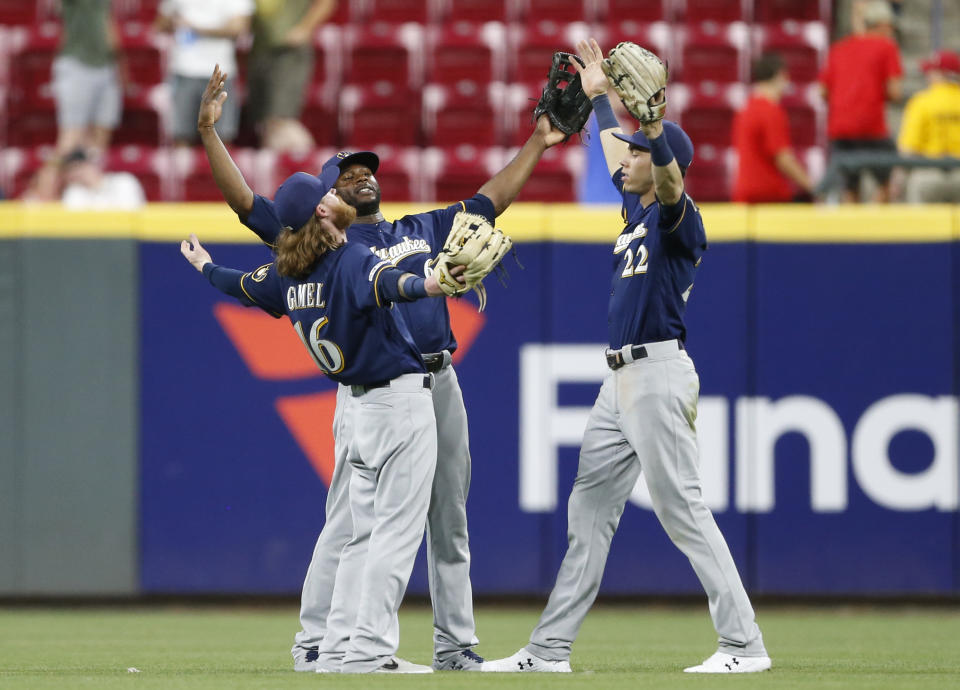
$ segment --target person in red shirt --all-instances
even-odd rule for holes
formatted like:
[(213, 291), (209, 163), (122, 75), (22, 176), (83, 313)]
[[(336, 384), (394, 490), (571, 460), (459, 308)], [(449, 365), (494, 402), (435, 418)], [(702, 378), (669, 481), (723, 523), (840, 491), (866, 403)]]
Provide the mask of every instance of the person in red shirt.
[[(732, 138), (738, 157), (738, 166), (733, 189), (733, 201), (751, 203), (768, 203), (787, 202), (799, 197), (808, 197), (812, 192), (811, 180), (791, 149), (787, 113), (779, 102), (789, 84), (789, 76), (781, 55), (770, 53), (762, 56), (753, 63), (752, 70), (753, 89), (750, 98), (734, 118)], [(801, 195), (795, 194), (794, 185), (801, 191)]]
[[(898, 46), (893, 39), (894, 14), (887, 0), (873, 0), (862, 7), (861, 19), (864, 30), (835, 43), (831, 48), (819, 78), (820, 84), (828, 103), (828, 135), (831, 145), (831, 154), (850, 150), (896, 151), (896, 147), (890, 138), (885, 116), (886, 101), (900, 101), (902, 94), (901, 77), (903, 73)], [(890, 168), (871, 170), (879, 182), (876, 201), (886, 201), (889, 197), (888, 187)], [(859, 173), (845, 176), (846, 200), (854, 201), (859, 185)]]

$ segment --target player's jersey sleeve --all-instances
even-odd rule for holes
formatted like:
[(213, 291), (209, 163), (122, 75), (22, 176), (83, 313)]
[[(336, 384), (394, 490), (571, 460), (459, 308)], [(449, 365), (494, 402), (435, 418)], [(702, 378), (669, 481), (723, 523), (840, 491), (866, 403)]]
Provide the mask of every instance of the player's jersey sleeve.
[(242, 275), (239, 282), (241, 290), (251, 303), (277, 318), (283, 316), (285, 312), (285, 307), (283, 299), (283, 287), (280, 275), (277, 272), (275, 262), (260, 267), (255, 270)]
[[(338, 250), (343, 253), (339, 260), (337, 279), (343, 284), (351, 304), (357, 311), (364, 311), (390, 305), (383, 299), (382, 292), (378, 292), (381, 280), (390, 280), (392, 273), (401, 273), (391, 261), (380, 258), (358, 243), (349, 242)], [(395, 275), (392, 279), (397, 280)]]
[(275, 246), (278, 235), (282, 232), (283, 228), (275, 209), (273, 201), (260, 195), (255, 195), (252, 210), (245, 220), (241, 219), (244, 225), (255, 232), (262, 241), (271, 247)]
[(682, 197), (676, 204), (670, 205), (660, 204), (659, 222), (661, 231), (669, 237), (670, 241), (677, 242), (687, 249), (697, 260), (706, 248), (706, 237), (699, 211), (691, 198), (685, 192)]
[(476, 194), (472, 198), (457, 203), (440, 210), (430, 212), (434, 222), (433, 245), (437, 251), (443, 246), (451, 230), (454, 216), (459, 212), (464, 211), (485, 217), (491, 224), (495, 223), (496, 216), (493, 202), (483, 194)]

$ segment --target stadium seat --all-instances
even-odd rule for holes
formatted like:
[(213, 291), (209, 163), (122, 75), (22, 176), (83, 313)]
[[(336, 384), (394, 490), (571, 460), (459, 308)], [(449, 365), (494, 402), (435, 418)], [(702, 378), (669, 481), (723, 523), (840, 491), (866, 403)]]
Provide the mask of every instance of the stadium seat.
[(328, 85), (332, 87), (338, 86), (342, 77), (343, 57), (342, 52), (343, 32), (341, 28), (335, 25), (325, 24), (316, 31), (313, 42), (314, 50), (314, 69), (310, 80), (313, 85)]
[(340, 0), (340, 4), (351, 4), (351, 24), (368, 24), (374, 22), (389, 22), (393, 23), (416, 22), (422, 25), (428, 23), (430, 16), (429, 8), (430, 0), (365, 0), (361, 2)]
[(171, 156), (169, 150), (132, 145), (111, 148), (107, 151), (104, 161), (104, 171), (126, 171), (137, 177), (148, 201), (161, 201), (169, 198), (169, 182), (172, 176)]
[[(286, 178), (297, 172), (306, 172), (312, 174), (316, 174), (321, 170), (323, 163), (336, 153), (336, 148), (322, 147), (307, 152), (298, 154), (290, 153), (278, 153), (265, 149), (258, 151), (254, 161), (254, 165), (257, 177), (261, 184), (257, 192), (272, 198), (275, 190)], [(247, 181), (253, 187), (252, 181)]]
[(532, 113), (541, 93), (541, 86), (514, 83), (507, 86), (504, 97), (503, 132), (503, 139), (510, 145), (520, 146), (528, 139), (534, 128)]
[[(202, 148), (179, 147), (173, 150), (171, 156), (172, 181), (170, 190), (172, 199), (190, 202), (198, 201), (223, 202), (223, 197), (213, 178), (205, 153)], [(251, 149), (231, 149), (230, 154), (246, 180), (256, 180), (254, 164), (256, 151)]]
[(505, 86), (500, 82), (478, 85), (474, 82), (464, 81), (454, 85), (428, 84), (423, 91), (423, 121), (424, 143), (429, 146), (454, 146), (465, 142), (480, 146), (492, 146), (500, 143), (502, 135), (502, 107), (505, 97)]
[(459, 21), (447, 25), (427, 27), (426, 81), (449, 84), (466, 81), (481, 85), (494, 81), (503, 81), (505, 70), (502, 47), (505, 41), (505, 31), (502, 23), (492, 22), (481, 24)]
[(435, 23), (446, 23), (460, 21), (466, 21), (480, 23), (491, 21), (506, 22), (512, 18), (512, 9), (516, 3), (505, 0), (436, 0), (434, 19)]
[(422, 61), (423, 31), (421, 26), (413, 23), (393, 24), (379, 22), (366, 26), (348, 26), (344, 31), (344, 41), (346, 49), (344, 83), (368, 84), (378, 81), (387, 81), (397, 86), (404, 86), (415, 89), (422, 83)]
[(38, 10), (37, 3), (23, 0), (0, 0), (0, 24), (5, 25), (11, 25), (28, 26), (34, 24), (38, 18)]
[[(577, 200), (577, 188), (578, 178), (585, 165), (585, 152), (578, 139), (574, 137), (565, 144), (555, 146), (547, 150), (537, 164), (532, 174), (518, 195), (517, 201), (542, 202), (573, 202)], [(517, 148), (506, 151), (505, 160), (510, 160), (517, 154)]]
[(553, 54), (560, 49), (573, 50), (578, 40), (589, 37), (589, 26), (582, 22), (563, 23), (550, 20), (543, 20), (532, 24), (513, 24), (508, 27), (508, 68), (508, 77), (510, 81), (535, 84), (541, 87), (546, 81)]
[(733, 171), (733, 156), (732, 151), (709, 145), (695, 146), (695, 155), (694, 160), (687, 172), (685, 179), (685, 189), (697, 203), (729, 201), (731, 192), (731, 183)]
[(344, 2), (343, 0), (338, 0), (333, 13), (324, 23), (328, 25), (334, 25), (341, 27), (351, 22), (352, 18), (350, 13), (354, 12), (360, 12), (363, 4), (362, 0), (357, 0)]
[(660, 58), (669, 61), (672, 69), (674, 58), (674, 47), (676, 32), (672, 25), (661, 21), (649, 23), (634, 19), (624, 19), (614, 16), (610, 16), (604, 25), (596, 27), (594, 33), (602, 49), (606, 51), (624, 41), (631, 41), (647, 47), (655, 52)]
[(129, 19), (144, 22), (151, 22), (156, 18), (161, 0), (114, 0), (113, 5), (114, 11), (118, 19), (123, 20)]
[(420, 93), (401, 88), (387, 82), (379, 82), (371, 86), (348, 85), (340, 91), (339, 121), (342, 144), (350, 148), (358, 148), (386, 144), (398, 146), (409, 146), (418, 145), (420, 140)]
[(801, 148), (813, 147), (822, 144), (824, 137), (825, 108), (823, 100), (820, 96), (818, 84), (812, 83), (805, 85), (792, 85), (791, 91), (784, 96), (781, 103), (787, 112), (789, 122), (791, 142), (794, 147)]
[(667, 0), (644, 0), (639, 2), (635, 0), (598, 0), (598, 14), (605, 19), (608, 23), (620, 21), (649, 22), (662, 21), (670, 19), (668, 10), (671, 3)]
[(25, 147), (55, 144), (58, 132), (55, 105), (48, 82), (33, 93), (29, 100), (9, 100), (6, 112), (6, 146)]
[(340, 142), (338, 115), (336, 99), (338, 94), (336, 89), (320, 84), (309, 86), (304, 102), (304, 106), (300, 118), (301, 123), (308, 129), (313, 137), (316, 146), (335, 146)]
[(435, 147), (426, 148), (423, 152), (423, 170), (425, 175), (424, 200), (452, 203), (472, 197), (482, 185), (501, 169), (503, 162), (503, 150), (498, 147), (485, 148), (464, 144), (456, 147), (444, 149)]
[(160, 146), (165, 139), (161, 116), (163, 106), (162, 93), (164, 86), (155, 86), (149, 89), (138, 89), (132, 84), (125, 95), (121, 123), (114, 131), (112, 141), (116, 144), (137, 144), (149, 146)]
[(743, 21), (747, 22), (751, 21), (750, 10), (753, 3), (749, 0), (681, 0), (678, 4), (679, 16), (685, 23), (692, 24), (707, 22), (722, 22), (720, 23)]
[(779, 23), (785, 20), (812, 21), (829, 22), (831, 15), (831, 0), (754, 0), (754, 20), (759, 23)]
[(747, 88), (742, 84), (717, 84), (710, 81), (698, 85), (682, 84), (674, 84), (671, 88), (671, 102), (669, 111), (691, 138), (695, 146), (708, 145), (723, 148), (731, 145), (733, 121), (736, 113), (743, 105), (747, 96)]
[(596, 0), (524, 0), (517, 3), (520, 13), (519, 20), (526, 22), (542, 19), (548, 19), (559, 22), (593, 22), (596, 16), (595, 8)]
[(160, 83), (164, 80), (164, 73), (160, 48), (155, 34), (149, 24), (138, 22), (125, 22), (120, 27), (120, 37), (127, 79), (133, 83), (145, 86), (150, 86)]
[(681, 32), (682, 42), (679, 64), (676, 69), (671, 69), (671, 78), (677, 78), (689, 83), (704, 81), (727, 82), (737, 82), (746, 80), (749, 49), (749, 39), (747, 26), (739, 21), (724, 25), (708, 22), (698, 26), (685, 26)]
[(31, 102), (35, 100), (42, 88), (50, 84), (52, 77), (52, 64), (59, 46), (60, 36), (60, 25), (54, 22), (48, 22), (35, 27), (10, 29), (7, 33), (7, 49), (9, 53), (9, 79), (11, 86), (10, 100), (15, 103)]
[(754, 54), (769, 52), (776, 52), (784, 58), (792, 81), (799, 82), (809, 82), (816, 81), (820, 70), (820, 64), (828, 47), (827, 27), (819, 22), (806, 22), (786, 21), (781, 24), (759, 25), (754, 27), (753, 34)]

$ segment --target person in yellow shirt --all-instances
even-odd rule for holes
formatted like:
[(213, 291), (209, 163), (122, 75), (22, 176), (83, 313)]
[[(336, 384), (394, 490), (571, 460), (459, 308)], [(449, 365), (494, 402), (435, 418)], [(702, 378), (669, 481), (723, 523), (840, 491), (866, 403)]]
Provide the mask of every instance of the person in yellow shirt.
[[(921, 64), (930, 86), (911, 97), (906, 106), (898, 140), (898, 148), (902, 154), (932, 157), (960, 157), (960, 56), (950, 51), (941, 50)], [(947, 168), (916, 168), (911, 171), (906, 184), (906, 199), (910, 202), (945, 202), (960, 203), (960, 167)]]

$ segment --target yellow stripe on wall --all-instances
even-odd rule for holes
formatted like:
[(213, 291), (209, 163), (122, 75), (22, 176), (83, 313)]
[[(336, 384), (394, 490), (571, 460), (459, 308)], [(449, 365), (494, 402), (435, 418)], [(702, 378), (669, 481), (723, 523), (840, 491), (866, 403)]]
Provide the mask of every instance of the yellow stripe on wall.
[[(960, 205), (842, 205), (838, 206), (707, 204), (700, 207), (710, 243), (752, 240), (777, 243), (912, 243), (943, 242), (960, 239)], [(17, 202), (0, 202), (0, 238), (126, 238), (160, 242), (177, 242), (195, 231), (202, 241), (214, 243), (259, 243), (259, 239), (243, 225), (224, 203), (153, 203), (136, 212), (68, 211), (58, 204), (25, 204)], [(545, 241), (610, 244), (623, 228), (618, 205), (516, 203), (497, 219), (496, 225), (518, 242)], [(381, 208), (388, 221), (407, 215), (443, 208), (449, 204), (408, 204), (386, 203)]]

